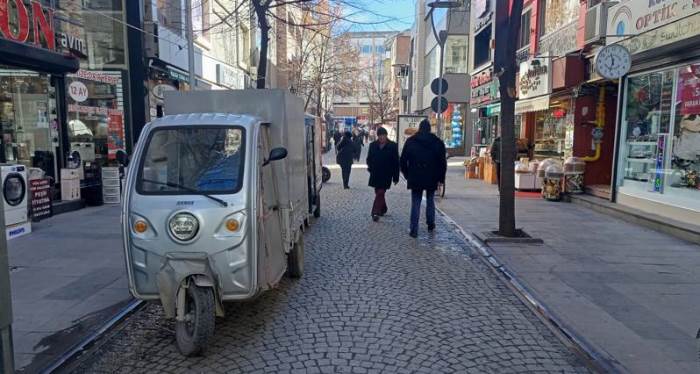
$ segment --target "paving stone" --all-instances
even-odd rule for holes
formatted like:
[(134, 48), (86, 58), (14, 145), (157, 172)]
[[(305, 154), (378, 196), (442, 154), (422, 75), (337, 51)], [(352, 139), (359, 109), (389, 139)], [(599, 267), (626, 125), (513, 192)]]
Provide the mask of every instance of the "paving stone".
[(226, 317), (217, 319), (215, 335), (204, 358), (181, 358), (174, 345), (173, 323), (163, 319), (162, 308), (154, 303), (130, 316), (119, 331), (86, 355), (74, 373), (121, 373), (172, 372), (183, 367), (204, 373), (247, 373), (263, 369), (268, 372), (370, 373), (447, 373), (522, 372), (529, 371), (588, 373), (584, 363), (558, 340), (479, 258), (472, 256), (474, 250), (450, 227), (440, 220), (435, 234), (428, 234), (423, 224), (417, 240), (407, 236), (410, 196), (401, 184), (387, 193), (390, 214), (376, 223), (369, 218), (372, 192), (367, 186), (367, 171), (353, 169), (351, 190), (343, 190), (338, 181), (338, 170), (329, 184), (324, 185), (322, 217), (314, 222), (305, 235), (305, 275), (299, 280), (283, 279), (276, 288), (251, 301), (225, 305)]

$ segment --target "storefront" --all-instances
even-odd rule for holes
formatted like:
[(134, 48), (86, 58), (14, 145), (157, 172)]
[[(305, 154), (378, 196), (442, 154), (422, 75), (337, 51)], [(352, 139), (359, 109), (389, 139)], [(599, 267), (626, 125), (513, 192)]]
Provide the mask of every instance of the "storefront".
[[(442, 137), (447, 151), (450, 156), (463, 156), (465, 152), (465, 133), (466, 129), (465, 124), (468, 117), (467, 103), (455, 103), (449, 102), (446, 110), (442, 115)], [(432, 110), (428, 110), (428, 118), (433, 128), (433, 133), (438, 134), (437, 127), (437, 115)]]
[[(98, 184), (100, 167), (116, 165), (116, 152), (128, 148), (127, 140), (130, 132), (130, 106), (124, 1), (16, 1), (10, 2), (5, 17), (0, 17), (0, 85), (0, 123), (3, 127), (0, 142), (0, 159), (3, 163), (20, 164), (27, 167), (29, 178), (47, 178), (52, 182), (54, 203), (65, 197), (64, 191), (70, 183), (71, 189), (82, 190), (89, 187), (90, 177)], [(63, 176), (70, 174), (71, 183), (65, 182)], [(82, 204), (63, 204), (72, 208)], [(75, 169), (65, 174), (61, 169)]]
[(472, 144), (471, 155), (479, 155), (485, 148), (489, 147), (493, 140), (500, 132), (499, 126), (500, 122), (500, 97), (497, 84), (497, 80), (493, 78), (493, 72), (492, 68), (488, 68), (473, 75), (471, 79), (471, 96), (470, 101), (471, 107), (470, 114), (472, 130)]
[(60, 128), (65, 121), (65, 109), (62, 99), (65, 94), (65, 73), (78, 71), (79, 59), (69, 55), (68, 52), (78, 52), (64, 44), (65, 36), (55, 25), (51, 19), (52, 9), (35, 4), (16, 2), (5, 17), (0, 17), (0, 62), (0, 124), (2, 128), (2, 139), (0, 139), (0, 161), (4, 164), (16, 164), (23, 165), (34, 175), (50, 177), (55, 180), (62, 165), (61, 153)]
[(616, 199), (618, 203), (697, 225), (700, 220), (700, 54), (700, 37), (695, 30), (700, 29), (700, 15), (691, 0), (677, 2), (676, 11), (657, 23), (644, 23), (644, 14), (650, 14), (662, 8), (662, 4), (651, 4), (645, 1), (634, 0), (614, 7), (613, 11), (625, 8), (631, 13), (626, 17), (614, 20), (607, 26), (610, 33), (629, 34), (632, 30), (639, 35), (620, 41), (629, 50), (633, 57), (631, 73), (621, 81), (620, 88), (622, 95), (617, 150)]

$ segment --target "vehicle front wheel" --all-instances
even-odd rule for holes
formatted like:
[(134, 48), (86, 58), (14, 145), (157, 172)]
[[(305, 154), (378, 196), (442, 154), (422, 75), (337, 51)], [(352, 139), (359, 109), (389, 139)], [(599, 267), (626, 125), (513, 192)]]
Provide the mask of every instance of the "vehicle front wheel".
[(288, 255), (288, 263), (287, 276), (291, 278), (301, 278), (303, 274), (304, 270), (304, 243), (303, 236), (300, 236), (298, 240)]
[(183, 321), (177, 321), (175, 330), (177, 346), (180, 352), (185, 356), (194, 356), (202, 354), (205, 350), (209, 339), (213, 336), (215, 321), (215, 302), (212, 288), (206, 287), (201, 287), (191, 284), (186, 290), (185, 315)]

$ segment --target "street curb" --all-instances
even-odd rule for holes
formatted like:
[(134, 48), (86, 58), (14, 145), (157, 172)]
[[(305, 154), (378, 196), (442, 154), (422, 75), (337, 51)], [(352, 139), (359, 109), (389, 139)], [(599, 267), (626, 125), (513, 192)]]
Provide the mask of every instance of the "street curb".
[(463, 228), (441, 209), (436, 206), (436, 209), (447, 223), (453, 226), (463, 237), (466, 242), (475, 248), (480, 255), (479, 258), (486, 263), (495, 274), (503, 279), (517, 293), (530, 309), (537, 313), (541, 320), (557, 333), (556, 335), (572, 348), (589, 363), (592, 368), (599, 372), (606, 373), (617, 373), (624, 374), (628, 373), (617, 360), (593, 347), (590, 343), (571, 328), (532, 293), (515, 275), (493, 252), (491, 248), (471, 234), (467, 233)]
[(98, 340), (106, 333), (113, 329), (118, 324), (138, 310), (146, 303), (142, 300), (138, 300), (134, 299), (120, 311), (116, 314), (99, 328), (80, 342), (75, 345), (55, 361), (47, 367), (39, 372), (43, 374), (50, 374), (64, 368), (70, 363), (79, 357), (81, 353), (86, 351)]

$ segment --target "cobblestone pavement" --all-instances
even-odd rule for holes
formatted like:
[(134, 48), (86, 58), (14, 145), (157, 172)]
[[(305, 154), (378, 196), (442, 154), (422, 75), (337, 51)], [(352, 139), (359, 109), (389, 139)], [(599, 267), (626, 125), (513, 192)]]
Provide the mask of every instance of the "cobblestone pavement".
[(306, 234), (306, 272), (303, 279), (295, 281), (285, 280), (274, 290), (251, 302), (227, 305), (227, 317), (217, 320), (216, 333), (205, 357), (185, 358), (178, 353), (174, 343), (172, 322), (163, 321), (160, 306), (150, 305), (131, 317), (119, 330), (71, 371), (81, 373), (135, 373), (139, 372), (204, 373), (287, 373), (523, 373), (540, 372), (575, 373), (588, 371), (584, 363), (557, 339), (486, 266), (448, 226), (440, 226), (431, 237), (423, 227), (418, 240), (410, 238), (407, 233), (409, 196), (402, 185), (388, 192), (389, 215), (376, 224), (369, 217), (372, 192), (366, 187), (367, 171), (357, 168), (352, 173), (352, 190), (342, 190), (338, 178), (339, 170), (333, 170), (334, 178), (324, 188), (323, 215)]

